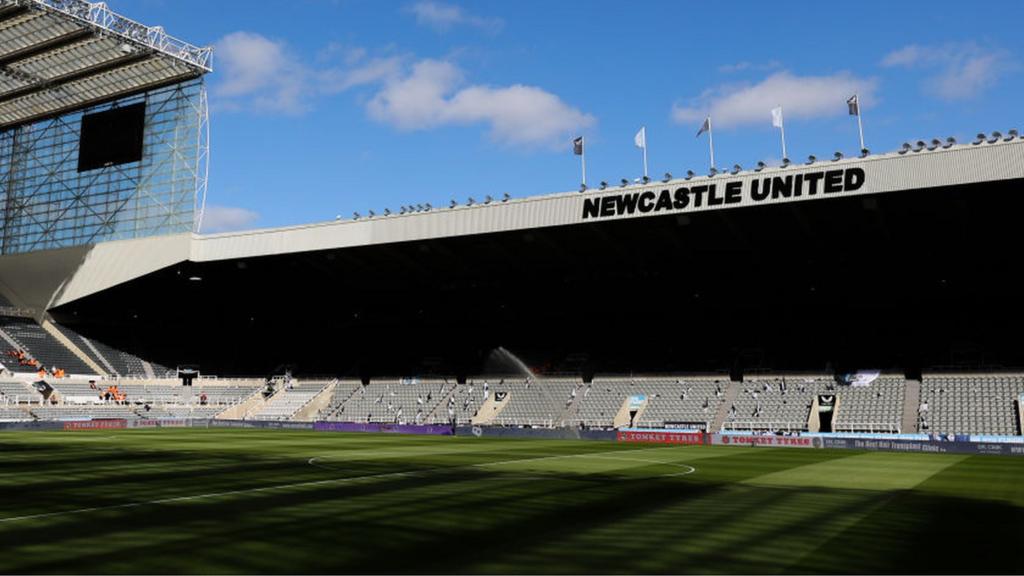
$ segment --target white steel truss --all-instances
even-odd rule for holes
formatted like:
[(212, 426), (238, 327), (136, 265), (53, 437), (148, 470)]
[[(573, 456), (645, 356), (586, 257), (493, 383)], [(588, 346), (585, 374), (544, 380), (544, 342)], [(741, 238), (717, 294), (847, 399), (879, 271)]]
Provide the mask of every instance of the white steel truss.
[(15, 2), (28, 5), (35, 5), (55, 11), (129, 41), (137, 43), (202, 69), (207, 72), (212, 71), (212, 61), (213, 51), (212, 47), (198, 47), (167, 34), (161, 26), (147, 26), (115, 13), (103, 2), (92, 3), (85, 0), (15, 0)]

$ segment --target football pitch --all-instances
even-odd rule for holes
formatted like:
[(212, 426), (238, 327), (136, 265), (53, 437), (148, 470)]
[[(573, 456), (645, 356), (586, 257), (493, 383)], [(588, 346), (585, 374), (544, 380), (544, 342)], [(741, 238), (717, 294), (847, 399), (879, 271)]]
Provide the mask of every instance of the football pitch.
[(278, 430), (162, 429), (76, 432), (4, 432), (0, 438), (0, 573), (21, 573), (1015, 573), (1024, 571), (1024, 458), (789, 449), (646, 445), (597, 442), (344, 434)]

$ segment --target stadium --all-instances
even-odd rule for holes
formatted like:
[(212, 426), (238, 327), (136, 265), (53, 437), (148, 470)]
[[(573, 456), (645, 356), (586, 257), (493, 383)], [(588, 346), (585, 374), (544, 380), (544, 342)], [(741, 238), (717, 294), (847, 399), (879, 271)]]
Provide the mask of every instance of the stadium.
[(85, 0), (0, 0), (0, 483), (8, 496), (0, 500), (0, 573), (1019, 573), (1024, 520), (1024, 340), (1024, 311), (1012, 270), (1024, 181), (1024, 140), (1015, 130), (909, 143), (898, 150), (622, 183), (522, 198), (509, 195), (441, 206), (422, 205), (305, 225), (201, 235), (210, 157), (206, 75), (213, 71), (212, 48), (197, 47)]

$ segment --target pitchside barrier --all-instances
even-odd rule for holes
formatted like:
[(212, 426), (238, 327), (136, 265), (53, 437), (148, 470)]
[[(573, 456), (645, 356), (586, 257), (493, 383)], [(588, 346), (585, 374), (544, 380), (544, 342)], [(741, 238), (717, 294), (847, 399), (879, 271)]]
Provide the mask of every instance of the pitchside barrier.
[(870, 450), (903, 452), (983, 454), (1024, 456), (1024, 444), (991, 443), (964, 441), (951, 441), (929, 440), (925, 441), (903, 440), (874, 440), (826, 437), (822, 439), (824, 448), (837, 449)]
[(0, 431), (41, 431), (45, 430), (50, 431), (59, 430), (63, 430), (64, 422), (56, 421), (17, 421), (13, 422), (0, 422)]
[(477, 426), (410, 425), (333, 422), (309, 422), (197, 419), (154, 419), (150, 420), (98, 419), (89, 420), (0, 422), (0, 431), (64, 431), (198, 427), (312, 430), (334, 432), (356, 432), (428, 435), (448, 435), (499, 438), (523, 438), (609, 441), (679, 445), (706, 445), (752, 447), (844, 449), (901, 452), (983, 454), (1024, 456), (1024, 436), (839, 433), (803, 433), (791, 436), (734, 432), (708, 434), (700, 430), (684, 429), (640, 429), (596, 430), (569, 428), (544, 429)]
[(750, 447), (814, 448), (930, 453), (994, 454), (999, 455), (1024, 455), (1024, 443), (1014, 437), (1002, 437), (1014, 439), (1011, 442), (977, 442), (966, 436), (940, 438), (917, 434), (901, 438), (875, 438), (876, 434), (839, 433), (835, 434), (820, 433), (783, 436), (768, 434), (717, 433), (709, 434), (691, 430), (644, 429), (622, 429), (617, 432), (617, 441), (628, 442), (695, 445), (699, 444)]
[(452, 426), (438, 425), (410, 425), (379, 423), (367, 423), (333, 422), (318, 421), (311, 426), (315, 431), (338, 432), (390, 433), (421, 435), (453, 435)]
[(711, 434), (707, 436), (707, 443), (712, 445), (781, 447), (794, 448), (820, 448), (822, 443), (821, 438), (816, 438), (796, 436), (759, 435), (730, 433), (728, 434)]
[(194, 421), (193, 426), (201, 426), (204, 421), (207, 428), (244, 428), (309, 430), (313, 430), (313, 423), (309, 422), (277, 421), (243, 420), (224, 420), (211, 419)]
[(617, 433), (616, 440), (620, 442), (696, 445), (705, 444), (705, 435), (702, 431), (696, 430), (641, 429), (620, 429)]
[(616, 441), (616, 432), (612, 430), (595, 430), (572, 428), (529, 428), (486, 426), (456, 426), (454, 435), (463, 437), (467, 436), (495, 438), (528, 438), (566, 440), (585, 440)]

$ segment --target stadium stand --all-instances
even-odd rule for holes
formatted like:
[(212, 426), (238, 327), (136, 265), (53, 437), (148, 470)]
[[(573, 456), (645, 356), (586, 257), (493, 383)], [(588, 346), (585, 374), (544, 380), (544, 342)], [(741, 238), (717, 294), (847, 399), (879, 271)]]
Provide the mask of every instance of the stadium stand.
[[(1020, 434), (1017, 401), (1024, 392), (1024, 372), (984, 374), (929, 374), (920, 382), (920, 405), (908, 409), (910, 382), (897, 375), (881, 375), (864, 386), (845, 385), (826, 375), (759, 375), (734, 383), (725, 376), (706, 376), (596, 377), (589, 384), (578, 378), (472, 378), (462, 385), (446, 379), (391, 379), (371, 381), (365, 386), (358, 380), (294, 382), (254, 409), (246, 408), (236, 417), (263, 420), (295, 420), (301, 409), (303, 420), (419, 424), (469, 423), (521, 427), (574, 426), (608, 428), (629, 425), (619, 415), (627, 414), (631, 397), (641, 397), (633, 426), (645, 428), (716, 428), (711, 424), (721, 417), (723, 430), (766, 432), (808, 431), (810, 411), (818, 394), (836, 395), (835, 432), (908, 432), (1011, 435)], [(0, 379), (0, 420), (77, 420), (93, 418), (212, 418), (255, 397), (266, 385), (265, 381), (200, 379), (194, 387), (184, 387), (177, 379), (46, 379), (56, 394), (46, 401), (29, 380)], [(113, 385), (124, 398), (123, 404), (102, 399), (103, 392)], [(919, 430), (905, 430), (905, 414), (918, 414)], [(486, 403), (488, 412), (473, 420)]]
[(353, 394), (362, 389), (362, 382), (353, 380), (343, 380), (337, 382), (331, 398), (327, 406), (320, 411), (317, 419), (324, 420), (342, 420), (334, 417), (341, 409), (343, 405)]
[(460, 423), (468, 423), (477, 413), (484, 399), (482, 393), (483, 381), (476, 382), (470, 379), (466, 384), (457, 384), (448, 399), (448, 406), (442, 409), (442, 414), (435, 418), (437, 422), (454, 421)]
[(745, 380), (735, 401), (729, 408), (729, 413), (723, 428), (734, 430), (773, 431), (796, 431), (807, 430), (808, 418), (814, 395), (834, 392), (835, 382), (833, 377), (822, 375), (787, 375), (785, 376), (756, 376)]
[(583, 382), (579, 379), (559, 379), (545, 378), (536, 380), (519, 378), (515, 379), (490, 379), (481, 380), (481, 386), (486, 382), (491, 389), (490, 383), (497, 382), (490, 391), (496, 394), (502, 392), (508, 393), (508, 404), (498, 414), (493, 422), (498, 425), (551, 427), (565, 424), (566, 416), (577, 404)]
[(901, 423), (903, 402), (905, 398), (906, 383), (902, 376), (881, 375), (867, 386), (837, 386), (838, 407), (833, 430), (837, 432), (903, 432)]
[[(131, 419), (180, 418), (212, 418), (229, 407), (237, 404), (250, 396), (262, 387), (262, 382), (255, 380), (229, 381), (207, 381), (191, 387), (184, 387), (174, 380), (126, 380), (93, 382), (69, 379), (48, 381), (57, 394), (56, 399), (57, 403), (34, 408), (32, 413), (40, 419), (59, 420), (77, 420), (93, 418), (127, 418)], [(0, 386), (5, 398), (17, 397), (28, 392), (36, 397), (30, 400), (41, 405), (42, 397), (25, 384), (18, 382), (2, 382)], [(102, 393), (110, 386), (115, 386), (125, 397), (123, 404), (116, 404), (101, 398)]]
[(0, 381), (0, 401), (5, 404), (38, 403), (42, 402), (43, 398), (37, 391), (24, 381), (6, 381)]
[(29, 412), (16, 406), (8, 405), (0, 405), (0, 422), (7, 422), (30, 421), (34, 419)]
[[(418, 423), (423, 424), (441, 421), (445, 421), (445, 417), (438, 414), (442, 402), (451, 398), (454, 387), (445, 380), (395, 379), (372, 381), (367, 386), (361, 386), (344, 401), (328, 419), (353, 422), (396, 423)], [(336, 389), (336, 394), (344, 394), (343, 390)]]
[(114, 370), (115, 374), (121, 376), (147, 376), (143, 360), (131, 354), (122, 351), (107, 345), (97, 340), (85, 339), (83, 336), (82, 340), (87, 340)]
[(78, 420), (101, 419), (125, 419), (134, 420), (142, 418), (131, 406), (98, 404), (94, 405), (76, 405), (66, 404), (55, 406), (40, 406), (31, 408), (31, 413), (38, 418), (44, 420)]
[(1019, 434), (1015, 404), (1020, 394), (1024, 393), (1024, 373), (997, 373), (987, 375), (965, 374), (925, 374), (922, 380), (919, 414), (921, 432), (951, 434), (983, 434), (1012, 435)]
[(326, 388), (328, 384), (323, 382), (300, 383), (282, 389), (273, 396), (251, 417), (262, 420), (288, 420), (300, 409)]
[(88, 338), (61, 324), (54, 324), (56, 328), (77, 346), (97, 364), (107, 369), (111, 375), (126, 377), (165, 377), (168, 371), (167, 367), (152, 365), (153, 373), (148, 373), (146, 369), (146, 361), (134, 355), (120, 350), (94, 339)]
[(40, 361), (45, 368), (49, 370), (54, 367), (63, 368), (68, 374), (92, 374), (94, 371), (38, 324), (28, 318), (12, 317), (0, 317), (0, 328), (24, 350)]
[(729, 382), (726, 376), (718, 377), (691, 377), (676, 379), (639, 380), (636, 385), (647, 397), (648, 405), (638, 419), (637, 425), (643, 427), (664, 427), (671, 424), (708, 429), (725, 397), (726, 388)]
[(47, 383), (56, 391), (61, 402), (68, 403), (102, 403), (101, 392), (107, 385), (91, 384), (87, 381), (69, 380), (54, 380)]

